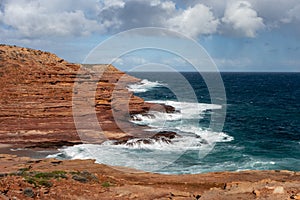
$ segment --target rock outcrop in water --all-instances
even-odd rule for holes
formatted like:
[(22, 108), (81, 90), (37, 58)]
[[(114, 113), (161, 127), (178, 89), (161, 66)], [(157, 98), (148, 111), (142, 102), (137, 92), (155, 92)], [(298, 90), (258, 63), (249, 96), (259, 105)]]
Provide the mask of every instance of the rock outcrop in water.
[[(131, 114), (144, 113), (150, 109), (163, 109), (169, 111), (173, 108), (147, 103), (141, 98), (134, 95), (125, 88), (127, 84), (139, 81), (139, 79), (129, 76), (110, 65), (85, 66), (69, 63), (53, 54), (37, 50), (30, 49), (12, 46), (0, 45), (0, 139), (1, 143), (15, 144), (35, 147), (56, 147), (60, 145), (70, 145), (80, 143), (87, 138), (87, 142), (94, 143), (100, 142), (107, 138), (110, 139), (116, 139), (130, 135), (136, 136), (143, 133), (140, 128), (135, 126), (129, 122)], [(89, 124), (93, 117), (91, 113), (84, 111), (85, 107), (95, 112), (104, 136), (100, 134)], [(79, 110), (77, 114), (81, 124), (79, 128), (81, 133), (80, 138), (77, 133), (75, 125), (72, 107), (75, 103)], [(82, 91), (76, 91), (82, 86), (84, 86)], [(75, 79), (78, 86), (74, 89)], [(73, 95), (81, 92), (80, 95)]]
[(160, 143), (171, 144), (173, 139), (176, 137), (182, 137), (175, 132), (169, 131), (161, 131), (147, 138), (140, 138), (128, 137), (121, 138), (117, 141), (112, 144), (118, 145), (135, 146), (139, 146), (145, 144), (153, 144), (158, 142)]

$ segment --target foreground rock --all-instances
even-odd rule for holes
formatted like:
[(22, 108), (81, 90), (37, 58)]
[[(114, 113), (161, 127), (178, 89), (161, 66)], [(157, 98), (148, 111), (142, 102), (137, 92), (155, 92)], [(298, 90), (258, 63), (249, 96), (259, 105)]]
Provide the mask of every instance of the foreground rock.
[[(130, 135), (136, 136), (145, 134), (141, 130), (129, 122), (132, 114), (147, 112), (150, 108), (155, 109), (164, 109), (169, 111), (173, 108), (158, 106), (154, 106), (153, 104), (145, 103), (143, 99), (135, 96), (125, 88), (127, 84), (139, 81), (139, 79), (129, 76), (112, 66), (102, 65), (95, 66), (91, 65), (81, 66), (77, 64), (69, 63), (51, 53), (12, 46), (0, 45), (0, 142), (2, 143), (33, 147), (52, 148), (62, 145), (74, 145), (82, 142), (97, 143), (101, 142), (106, 139), (116, 139)], [(79, 123), (80, 135), (78, 135), (76, 130), (73, 113), (77, 115), (77, 122)], [(93, 118), (91, 111), (95, 112), (96, 118), (99, 122), (96, 124), (90, 125)], [(100, 125), (102, 131), (100, 133), (98, 125)], [(77, 110), (72, 110), (75, 106)], [(77, 87), (74, 86), (76, 81)]]
[(200, 199), (213, 200), (226, 199), (230, 200), (235, 199), (268, 199), (272, 200), (295, 199), (299, 199), (300, 195), (300, 173), (288, 171), (255, 171), (233, 172), (221, 172), (204, 174), (188, 175), (162, 175), (142, 172), (126, 168), (117, 167), (113, 168), (108, 166), (94, 163), (94, 160), (80, 160), (60, 161), (52, 159), (35, 160), (28, 158), (9, 155), (0, 155), (0, 199), (96, 199), (185, 199)]

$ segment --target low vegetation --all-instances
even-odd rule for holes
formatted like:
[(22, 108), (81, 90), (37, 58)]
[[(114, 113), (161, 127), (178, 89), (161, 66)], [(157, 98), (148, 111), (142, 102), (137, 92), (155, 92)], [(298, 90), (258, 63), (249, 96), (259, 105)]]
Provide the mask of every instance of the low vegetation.
[[(99, 183), (99, 181), (97, 177), (93, 174), (86, 171), (82, 171), (82, 172), (78, 171), (72, 172), (60, 171), (44, 172), (32, 171), (31, 172), (29, 168), (22, 168), (17, 171), (19, 172), (8, 174), (11, 176), (20, 176), (24, 178), (24, 180), (35, 187), (43, 187), (41, 186), (47, 187), (51, 187), (53, 184), (51, 180), (56, 179), (56, 180), (72, 178), (74, 180), (82, 183), (95, 182)], [(101, 186), (107, 188), (113, 186), (113, 185), (114, 184), (109, 181), (105, 181), (101, 183)]]

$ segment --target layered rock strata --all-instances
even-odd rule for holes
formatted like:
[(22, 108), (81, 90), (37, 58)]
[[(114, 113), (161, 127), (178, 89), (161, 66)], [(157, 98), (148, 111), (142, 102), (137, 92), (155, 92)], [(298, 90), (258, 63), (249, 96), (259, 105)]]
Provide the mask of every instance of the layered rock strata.
[(134, 95), (125, 88), (127, 84), (138, 82), (139, 80), (120, 71), (111, 65), (88, 65), (82, 66), (78, 64), (69, 63), (53, 54), (41, 51), (13, 46), (0, 45), (0, 139), (1, 143), (35, 146), (46, 144), (53, 147), (57, 144), (64, 144), (68, 145), (77, 144), (82, 142), (97, 143), (101, 142), (106, 139), (117, 139), (129, 136), (135, 137), (145, 134), (140, 127), (136, 127), (129, 122), (131, 114), (144, 113), (151, 109), (166, 110), (173, 110), (164, 106), (145, 103), (143, 99)]

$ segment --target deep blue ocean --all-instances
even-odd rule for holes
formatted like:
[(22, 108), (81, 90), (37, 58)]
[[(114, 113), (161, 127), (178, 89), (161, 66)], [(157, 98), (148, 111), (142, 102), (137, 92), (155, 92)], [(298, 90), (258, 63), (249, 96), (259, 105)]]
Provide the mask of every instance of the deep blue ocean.
[[(210, 118), (212, 113), (223, 105), (212, 105), (207, 87), (200, 74), (192, 72), (182, 72), (183, 77), (191, 86), (197, 97), (198, 104), (186, 102), (179, 102), (175, 94), (167, 86), (174, 83), (179, 90), (182, 84), (182, 91), (189, 93), (184, 84), (174, 78), (173, 74), (168, 72), (135, 72), (129, 74), (142, 79), (142, 84), (130, 86), (130, 90), (147, 101), (153, 101), (171, 105), (180, 110), (186, 108), (187, 112), (183, 115), (173, 114), (166, 114), (153, 112), (151, 116), (136, 116), (134, 123), (138, 125), (148, 125), (154, 130), (171, 130), (183, 135), (183, 138), (179, 139), (172, 144), (165, 144), (157, 143), (150, 145), (145, 145), (114, 147), (109, 143), (97, 146), (91, 145), (70, 147), (61, 151), (56, 157), (81, 158), (95, 158), (100, 163), (115, 165), (127, 166), (149, 171), (180, 174), (185, 173), (200, 173), (214, 171), (235, 171), (252, 169), (263, 170), (291, 170), (300, 171), (300, 73), (221, 73), (225, 88), (227, 99), (226, 103), (227, 109), (223, 131), (216, 133), (209, 129)], [(206, 152), (201, 157), (199, 152)], [(193, 123), (197, 117), (197, 124)], [(211, 148), (207, 147), (212, 144)]]

